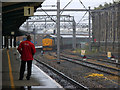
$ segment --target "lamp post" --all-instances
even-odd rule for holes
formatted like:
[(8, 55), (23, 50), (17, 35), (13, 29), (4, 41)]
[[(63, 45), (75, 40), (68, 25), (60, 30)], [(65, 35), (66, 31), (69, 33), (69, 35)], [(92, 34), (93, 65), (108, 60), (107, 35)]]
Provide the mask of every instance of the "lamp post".
[[(14, 34), (16, 33), (13, 31), (11, 32), (10, 41), (10, 45), (12, 48), (12, 37), (14, 36), (15, 37)], [(14, 47), (16, 42), (16, 41), (14, 37)]]
[(89, 8), (89, 29), (88, 27), (89, 33), (89, 51), (91, 51), (91, 30), (90, 32), (91, 28), (91, 21), (90, 23), (91, 18), (90, 11), (90, 6)]
[(114, 0), (113, 0), (113, 4), (114, 2)]
[(57, 63), (60, 64), (60, 0), (57, 0), (57, 61), (58, 59)]
[(34, 46), (35, 44), (35, 40), (36, 42), (35, 37), (35, 28), (33, 29), (34, 39)]
[(76, 47), (76, 23), (74, 19), (74, 16), (73, 19), (73, 48), (75, 51)]

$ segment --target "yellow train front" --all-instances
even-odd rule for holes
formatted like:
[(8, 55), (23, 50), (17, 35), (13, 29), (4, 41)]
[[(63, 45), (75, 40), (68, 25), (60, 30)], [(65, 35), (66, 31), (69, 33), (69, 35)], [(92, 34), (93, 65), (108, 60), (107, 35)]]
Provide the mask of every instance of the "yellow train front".
[(42, 42), (43, 50), (53, 50), (53, 47), (54, 41), (52, 37), (48, 35), (45, 36), (45, 38), (44, 36)]

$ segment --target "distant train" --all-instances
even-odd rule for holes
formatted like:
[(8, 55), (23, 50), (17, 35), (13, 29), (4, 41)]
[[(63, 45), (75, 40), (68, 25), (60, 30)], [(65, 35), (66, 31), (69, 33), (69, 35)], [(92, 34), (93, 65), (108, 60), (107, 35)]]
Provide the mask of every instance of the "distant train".
[[(43, 49), (44, 50), (52, 50), (57, 48), (57, 36), (55, 35), (45, 35), (47, 36), (43, 37), (42, 43)], [(73, 42), (73, 36), (71, 35), (61, 35), (60, 40), (60, 48), (64, 49), (67, 48), (72, 48)], [(80, 46), (81, 43), (85, 43), (89, 41), (89, 37), (87, 36), (80, 36), (76, 35), (76, 46)]]
[(44, 50), (52, 50), (54, 45), (54, 38), (52, 36), (46, 35), (47, 36), (43, 37), (42, 43), (43, 49)]

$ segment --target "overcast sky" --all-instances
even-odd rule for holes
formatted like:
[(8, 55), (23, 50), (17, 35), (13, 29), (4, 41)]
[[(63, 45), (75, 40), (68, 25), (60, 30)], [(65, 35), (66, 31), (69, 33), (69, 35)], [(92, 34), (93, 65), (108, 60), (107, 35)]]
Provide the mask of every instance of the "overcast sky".
[[(106, 3), (104, 2), (111, 3), (114, 1), (112, 0), (81, 0), (85, 7), (88, 8), (90, 6), (92, 10), (94, 7), (98, 7), (101, 3), (103, 5)], [(67, 9), (84, 9), (83, 5), (81, 4), (79, 0), (72, 0), (72, 1), (66, 8)], [(62, 15), (70, 15), (75, 17), (75, 21), (78, 22), (79, 22), (79, 20), (81, 20), (81, 19), (85, 13), (86, 12), (63, 12)], [(46, 9), (55, 9), (56, 7), (52, 7), (49, 5), (56, 5), (57, 6), (57, 0), (45, 0), (42, 5), (43, 7), (41, 8)], [(60, 8), (63, 9), (71, 0), (64, 0), (60, 0)], [(47, 12), (49, 15), (56, 14), (56, 12), (52, 13), (54, 12)], [(88, 14), (87, 13), (84, 19), (84, 20), (88, 18)], [(41, 12), (39, 13), (34, 13), (37, 14), (44, 14), (45, 15), (44, 11), (43, 13)], [(84, 21), (80, 21), (82, 22), (84, 22)]]
[[(101, 5), (99, 4), (104, 4), (105, 2), (109, 3), (115, 1), (113, 0), (79, 0), (81, 1), (77, 0), (73, 0), (72, 1), (67, 8), (83, 8), (83, 7), (80, 3), (80, 1), (84, 3), (83, 4), (87, 7), (90, 6), (91, 7), (95, 7)], [(57, 1), (58, 0), (45, 0), (43, 4), (41, 5), (56, 5)], [(60, 7), (62, 8), (70, 2), (71, 0), (60, 0)]]

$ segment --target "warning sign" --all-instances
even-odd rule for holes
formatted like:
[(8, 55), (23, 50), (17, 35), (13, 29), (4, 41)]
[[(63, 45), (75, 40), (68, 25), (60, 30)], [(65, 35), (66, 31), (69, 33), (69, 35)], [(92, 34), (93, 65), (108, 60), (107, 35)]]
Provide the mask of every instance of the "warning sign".
[(24, 16), (33, 16), (34, 14), (34, 7), (24, 7)]

